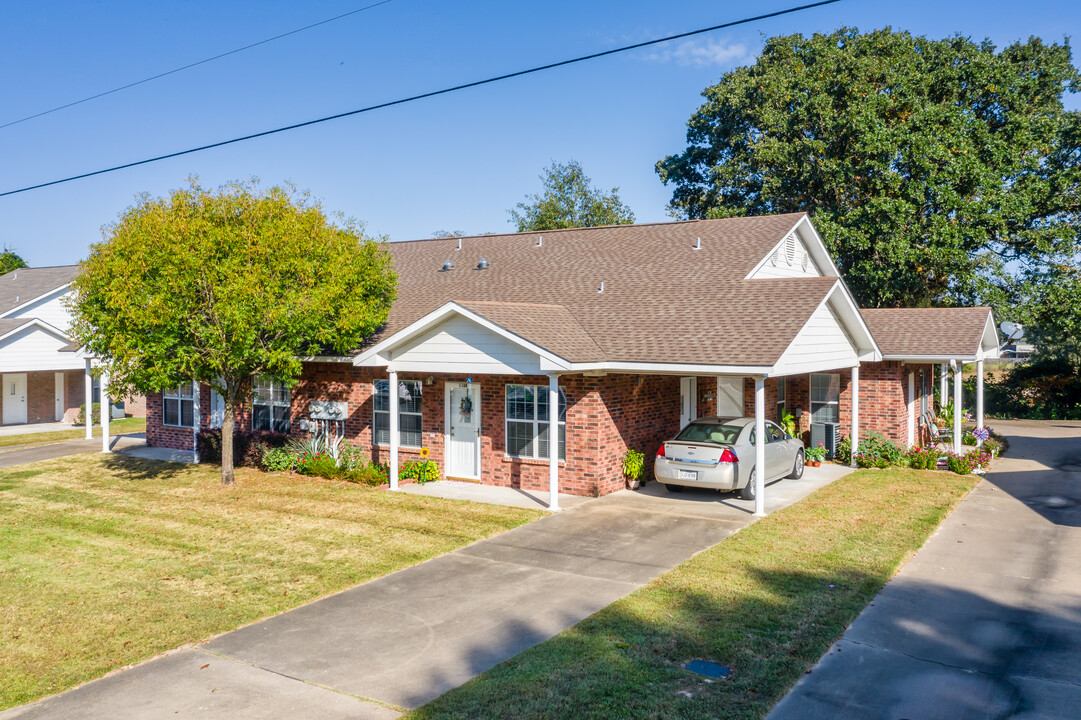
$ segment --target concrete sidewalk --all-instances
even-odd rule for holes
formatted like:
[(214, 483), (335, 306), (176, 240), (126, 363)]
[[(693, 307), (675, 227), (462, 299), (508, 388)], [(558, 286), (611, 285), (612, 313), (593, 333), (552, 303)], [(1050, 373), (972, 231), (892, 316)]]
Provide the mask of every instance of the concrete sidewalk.
[[(97, 437), (91, 439), (65, 440), (27, 447), (15, 446), (11, 449), (0, 449), (0, 468), (53, 459), (73, 455), (102, 452), (102, 439)], [(145, 446), (145, 433), (132, 433), (110, 437), (110, 448), (115, 452), (123, 452), (129, 449)]]
[[(671, 495), (652, 482), (643, 493), (625, 491), (587, 502), (459, 550), (132, 668), (36, 703), (0, 713), (1, 720), (129, 718), (143, 720), (187, 717), (243, 719), (280, 718), (390, 718), (427, 702), (493, 666), (571, 626), (753, 521), (753, 504), (705, 490)], [(767, 509), (776, 511), (848, 472), (846, 467), (827, 466), (808, 470), (801, 481), (783, 480), (767, 487)]]
[(1081, 714), (1081, 422), (988, 422), (1011, 440), (1009, 452), (918, 553), (882, 591), (820, 662), (775, 708), (768, 720), (882, 719), (945, 720), (1017, 718), (1074, 720)]

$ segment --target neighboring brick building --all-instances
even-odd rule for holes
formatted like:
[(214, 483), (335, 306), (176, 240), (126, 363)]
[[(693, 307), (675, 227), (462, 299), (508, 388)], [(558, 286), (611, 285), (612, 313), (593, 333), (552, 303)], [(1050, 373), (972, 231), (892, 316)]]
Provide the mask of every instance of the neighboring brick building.
[[(884, 357), (806, 215), (798, 214), (390, 243), (399, 282), (398, 296), (384, 328), (352, 356), (309, 359), (292, 388), (260, 380), (251, 404), (237, 415), (239, 429), (303, 431), (323, 421), (381, 462), (399, 465), (427, 449), (444, 476), (524, 489), (546, 490), (556, 482), (561, 493), (600, 495), (622, 488), (621, 461), (628, 448), (643, 451), (651, 461), (661, 443), (698, 415), (755, 415), (756, 387), (761, 387), (762, 418), (777, 419), (782, 406), (801, 412), (808, 442), (827, 431), (835, 438), (850, 431), (854, 369), (859, 368), (860, 430), (873, 429), (902, 444), (908, 442), (908, 413), (921, 400), (907, 388), (908, 373), (927, 373), (928, 364), (913, 365)], [(222, 408), (216, 393), (202, 387), (197, 420), (190, 386), (148, 397), (148, 443), (177, 448), (191, 448), (193, 427), (220, 425)], [(549, 453), (551, 397), (566, 411), (560, 422), (561, 452)]]

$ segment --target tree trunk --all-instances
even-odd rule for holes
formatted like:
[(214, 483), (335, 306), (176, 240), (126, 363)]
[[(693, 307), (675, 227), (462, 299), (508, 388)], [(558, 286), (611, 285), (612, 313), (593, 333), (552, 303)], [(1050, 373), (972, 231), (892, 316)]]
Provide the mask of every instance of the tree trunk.
[(225, 403), (224, 415), (222, 424), (221, 469), (221, 482), (223, 486), (231, 485), (234, 481), (234, 445), (233, 441), (235, 414), (235, 403), (230, 400)]

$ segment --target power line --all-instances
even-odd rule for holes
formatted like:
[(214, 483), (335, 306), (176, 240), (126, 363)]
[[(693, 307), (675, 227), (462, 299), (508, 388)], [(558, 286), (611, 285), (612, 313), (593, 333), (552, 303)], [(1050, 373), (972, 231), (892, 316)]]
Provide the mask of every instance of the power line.
[(822, 0), (816, 2), (756, 16), (642, 42), (531, 68), (519, 71), (382, 103), (298, 123), (141, 160), (0, 193), (0, 197), (12, 195), (173, 158), (343, 118), (450, 93), (611, 55), (688, 37), (836, 3), (841, 0)]
[(74, 101), (61, 105), (15, 120), (0, 125), (2, 129), (106, 96), (162, 78), (208, 63), (275, 41), (313, 28), (339, 20), (393, 1), (394, 0), (381, 0), (372, 4), (299, 28), (194, 62), (136, 81)]

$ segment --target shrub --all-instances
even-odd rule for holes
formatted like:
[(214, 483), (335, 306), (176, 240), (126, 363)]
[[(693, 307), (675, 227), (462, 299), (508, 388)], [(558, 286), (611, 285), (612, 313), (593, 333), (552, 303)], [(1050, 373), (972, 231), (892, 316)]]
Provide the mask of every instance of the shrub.
[(644, 453), (632, 449), (628, 449), (622, 459), (622, 470), (625, 477), (632, 481), (641, 479), (644, 469)]
[[(80, 405), (79, 412), (75, 419), (73, 424), (78, 425), (86, 425), (86, 420), (85, 416), (86, 412), (86, 404), (84, 403)], [(100, 423), (100, 403), (94, 402), (91, 407), (92, 419), (91, 424)]]
[[(869, 431), (866, 436), (860, 440), (857, 452), (857, 465), (860, 461), (858, 456), (864, 456), (867, 464), (860, 467), (885, 467), (902, 463), (906, 455), (905, 451), (894, 443), (875, 431)], [(838, 442), (836, 456), (841, 462), (851, 462), (851, 449), (850, 436), (846, 435)], [(886, 464), (881, 464), (882, 460)]]
[(270, 472), (280, 472), (291, 470), (296, 460), (296, 456), (285, 447), (276, 448), (268, 447), (263, 453), (260, 464), (263, 470)]
[(426, 482), (439, 480), (439, 469), (437, 464), (432, 460), (425, 460), (409, 460), (402, 465), (399, 470), (399, 480), (413, 479), (422, 484)]
[(330, 479), (339, 476), (341, 472), (334, 458), (324, 452), (320, 452), (315, 454), (304, 453), (298, 457), (295, 466), (296, 470), (303, 475), (315, 476)]
[(948, 469), (960, 475), (967, 475), (980, 466), (990, 462), (990, 454), (978, 450), (973, 450), (963, 454), (956, 454), (951, 452), (947, 456), (946, 464)]
[(339, 450), (338, 463), (340, 468), (344, 471), (349, 472), (362, 469), (368, 464), (368, 456), (359, 448), (347, 442), (343, 442)]
[(378, 486), (387, 482), (388, 477), (388, 473), (386, 469), (376, 464), (372, 464), (359, 467), (345, 472), (343, 476), (346, 480), (363, 485), (372, 486)]
[(937, 461), (941, 454), (932, 447), (925, 448), (913, 447), (907, 454), (908, 461), (911, 468), (919, 470), (928, 470), (935, 469), (937, 465)]
[[(268, 449), (284, 447), (291, 438), (286, 433), (234, 430), (233, 446), (234, 452), (234, 465), (239, 466), (260, 467), (263, 456)], [(209, 463), (221, 463), (222, 438), (220, 429), (208, 429), (199, 433), (197, 440), (201, 461)]]
[(982, 446), (983, 450), (989, 453), (993, 456), (1000, 456), (1004, 448), (1004, 442), (993, 436), (985, 440)]

